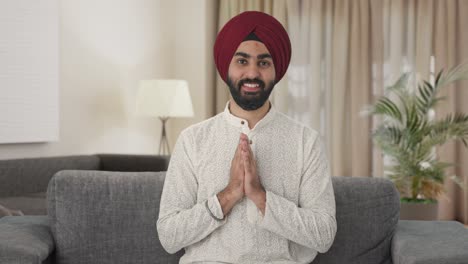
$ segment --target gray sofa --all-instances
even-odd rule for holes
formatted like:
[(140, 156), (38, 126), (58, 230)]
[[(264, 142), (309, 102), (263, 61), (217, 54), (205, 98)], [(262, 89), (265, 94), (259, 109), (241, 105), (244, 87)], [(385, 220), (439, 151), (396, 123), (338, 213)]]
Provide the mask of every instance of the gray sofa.
[[(77, 163), (75, 157), (56, 157), (66, 164), (70, 158), (76, 166), (57, 166), (53, 159), (53, 169), (48, 169), (44, 160), (28, 160), (23, 166), (21, 176), (31, 180), (41, 176), (49, 181), (46, 194), (48, 215), (10, 216), (0, 218), (0, 263), (177, 263), (184, 250), (172, 255), (166, 253), (159, 243), (156, 226), (160, 198), (167, 166), (158, 156), (80, 156)], [(399, 196), (393, 184), (388, 180), (376, 178), (344, 177), (333, 177), (333, 184), (336, 198), (338, 231), (333, 246), (324, 254), (319, 254), (313, 263), (354, 263), (358, 264), (415, 263), (468, 263), (468, 231), (462, 224), (452, 221), (399, 221)], [(1, 183), (7, 177), (0, 168)], [(164, 169), (153, 165), (159, 162), (165, 165)], [(31, 188), (34, 193), (42, 188)]]
[[(26, 215), (46, 215), (46, 192), (49, 181), (56, 172), (67, 169), (86, 170), (121, 171), (166, 171), (169, 161), (169, 156), (135, 155), (109, 154), (97, 154), (95, 155), (82, 155), (49, 157), (31, 158), (0, 160), (0, 205), (1, 207), (21, 212)], [(0, 211), (0, 217), (8, 214)]]

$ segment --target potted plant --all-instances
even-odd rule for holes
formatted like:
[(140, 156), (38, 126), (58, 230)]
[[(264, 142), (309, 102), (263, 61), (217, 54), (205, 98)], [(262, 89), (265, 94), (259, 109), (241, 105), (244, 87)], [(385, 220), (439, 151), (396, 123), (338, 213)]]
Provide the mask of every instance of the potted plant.
[[(365, 113), (369, 115), (376, 115), (382, 117), (380, 125), (373, 132), (372, 136), (375, 143), (390, 162), (384, 167), (385, 173), (395, 184), (400, 193), (401, 201), (400, 219), (415, 219), (432, 220), (437, 218), (437, 200), (444, 192), (444, 180), (447, 176), (444, 170), (454, 164), (441, 161), (436, 155), (435, 147), (440, 146), (451, 140), (460, 140), (467, 148), (468, 130), (468, 115), (461, 113), (452, 113), (442, 118), (435, 118), (435, 107), (446, 98), (437, 95), (446, 84), (468, 78), (468, 64), (463, 64), (445, 71), (440, 71), (437, 75), (433, 84), (426, 80), (418, 81), (411, 80), (416, 74), (404, 73), (393, 86), (386, 88), (385, 93), (372, 105), (367, 108)], [(448, 177), (461, 186), (460, 181), (456, 176)]]

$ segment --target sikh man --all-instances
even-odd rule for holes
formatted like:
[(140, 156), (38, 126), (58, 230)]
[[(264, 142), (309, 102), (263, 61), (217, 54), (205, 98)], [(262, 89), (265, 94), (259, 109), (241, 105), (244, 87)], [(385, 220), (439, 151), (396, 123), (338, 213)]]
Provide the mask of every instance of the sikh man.
[(328, 164), (317, 132), (277, 111), (268, 99), (276, 83), (282, 79), (289, 65), (291, 54), (291, 44), (287, 33), (282, 25), (272, 16), (257, 11), (248, 11), (233, 17), (219, 32), (214, 47), (214, 57), (218, 72), (229, 87), (232, 97), (227, 103), (224, 111), (213, 117), (184, 129), (177, 140), (167, 171), (161, 199), (159, 217), (157, 225), (160, 242), (167, 252), (174, 253), (184, 248), (185, 252), (178, 263), (310, 263), (319, 252), (324, 253), (331, 247), (336, 233), (335, 200)]

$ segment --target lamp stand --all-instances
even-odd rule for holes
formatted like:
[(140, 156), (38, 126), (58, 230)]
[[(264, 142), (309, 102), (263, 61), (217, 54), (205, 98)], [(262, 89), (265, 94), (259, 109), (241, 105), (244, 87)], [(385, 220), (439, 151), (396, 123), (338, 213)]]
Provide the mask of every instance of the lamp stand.
[[(162, 130), (159, 148), (159, 155), (170, 155), (170, 149), (167, 137), (165, 125), (167, 120), (170, 118), (168, 117), (159, 117), (162, 123)], [(164, 151), (166, 150), (167, 152)], [(168, 154), (165, 154), (166, 153)]]

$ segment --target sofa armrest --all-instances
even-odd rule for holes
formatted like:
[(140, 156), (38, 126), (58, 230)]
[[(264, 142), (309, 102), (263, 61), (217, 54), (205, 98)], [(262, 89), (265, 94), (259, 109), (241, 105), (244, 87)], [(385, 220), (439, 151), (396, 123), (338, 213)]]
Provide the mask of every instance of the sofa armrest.
[(0, 263), (5, 264), (39, 264), (48, 259), (54, 249), (54, 244), (52, 235), (49, 228), (49, 222), (47, 216), (7, 216), (0, 219)]
[(154, 171), (154, 172), (163, 171), (167, 171), (169, 163), (170, 157), (169, 155), (145, 155), (123, 154), (96, 154), (100, 160), (100, 170), (105, 171), (137, 172)]
[(445, 263), (458, 264), (467, 263), (468, 257), (468, 230), (461, 223), (454, 221), (422, 221), (400, 220), (398, 224), (397, 229), (392, 241), (392, 258), (394, 264), (436, 264)]

